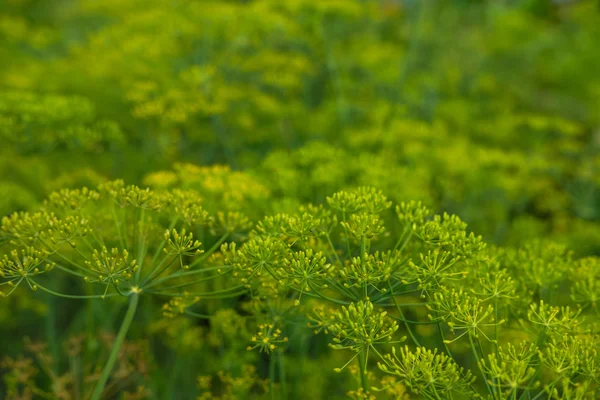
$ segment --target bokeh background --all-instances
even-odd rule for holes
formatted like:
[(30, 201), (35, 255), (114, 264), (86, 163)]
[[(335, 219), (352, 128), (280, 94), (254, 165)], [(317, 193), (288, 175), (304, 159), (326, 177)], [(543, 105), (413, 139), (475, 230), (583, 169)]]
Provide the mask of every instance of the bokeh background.
[[(541, 236), (567, 245), (577, 256), (600, 255), (600, 8), (597, 1), (575, 0), (250, 0), (246, 1), (172, 0), (1, 0), (0, 13), (0, 216), (35, 207), (52, 191), (65, 187), (91, 186), (115, 178), (144, 186), (193, 188), (255, 218), (308, 202), (318, 202), (337, 190), (368, 184), (381, 189), (394, 201), (421, 200), (437, 212), (456, 213), (490, 243), (510, 245)], [(0, 308), (0, 354), (21, 339), (21, 326), (34, 330), (36, 315), (44, 313), (45, 305), (27, 297), (11, 300), (31, 315), (16, 318), (10, 308)], [(170, 391), (194, 381), (183, 376)], [(186, 374), (185, 364), (178, 366), (178, 373)]]

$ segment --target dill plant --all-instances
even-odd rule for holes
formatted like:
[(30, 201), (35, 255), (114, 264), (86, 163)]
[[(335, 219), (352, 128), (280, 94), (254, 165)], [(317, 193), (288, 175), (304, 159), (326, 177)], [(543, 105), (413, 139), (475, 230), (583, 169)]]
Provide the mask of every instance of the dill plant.
[[(50, 297), (27, 295), (25, 288), (85, 304), (89, 331), (96, 329), (97, 308), (107, 312), (126, 302), (130, 305), (115, 340), (124, 348), (126, 333), (136, 326), (161, 340), (180, 358), (200, 356), (220, 361), (197, 373), (200, 398), (285, 398), (296, 391), (307, 397), (323, 397), (329, 380), (354, 399), (389, 398), (585, 399), (598, 397), (598, 300), (600, 296), (598, 204), (600, 184), (598, 170), (598, 16), (592, 1), (557, 3), (538, 1), (470, 4), (437, 2), (273, 0), (180, 2), (111, 0), (102, 2), (51, 2), (8, 1), (0, 8), (0, 128), (0, 214), (5, 216), (0, 233), (0, 291), (9, 297), (0, 313), (3, 327), (10, 333), (33, 309), (37, 315), (57, 313)], [(91, 396), (105, 396), (121, 360), (115, 350), (104, 353), (96, 387), (85, 387)], [(5, 381), (32, 374), (32, 360), (6, 359)], [(182, 369), (194, 369), (178, 362), (166, 379), (172, 398)], [(156, 170), (181, 160), (229, 164), (208, 166), (179, 163), (170, 170), (148, 172), (148, 159)], [(151, 186), (149, 190), (107, 181), (108, 175)], [(462, 219), (491, 242), (510, 246), (494, 247), (470, 233)], [(49, 352), (59, 360), (59, 340), (48, 335)], [(460, 215), (433, 214), (419, 202)], [(311, 378), (299, 390), (293, 381)], [(52, 383), (62, 383), (57, 370), (51, 379)]]
[[(335, 370), (342, 371), (357, 362), (358, 386), (348, 394), (357, 398), (375, 398), (376, 394), (390, 393), (401, 384), (409, 392), (426, 399), (465, 398), (518, 399), (529, 398), (594, 398), (599, 373), (594, 368), (598, 361), (597, 310), (573, 303), (562, 287), (574, 262), (564, 247), (544, 242), (533, 242), (515, 250), (487, 246), (480, 238), (467, 231), (466, 224), (454, 215), (433, 215), (419, 202), (401, 203), (394, 208), (381, 191), (363, 186), (356, 190), (339, 192), (327, 198), (327, 205), (301, 207), (297, 212), (265, 217), (240, 247), (228, 247), (223, 249), (237, 279), (263, 303), (278, 329), (286, 331), (286, 319), (281, 317), (279, 297), (287, 298), (290, 306), (303, 311), (307, 305), (321, 304), (307, 314), (309, 327), (330, 337), (330, 348), (347, 352), (349, 358)], [(373, 370), (375, 366), (395, 379), (383, 379)], [(396, 345), (407, 340), (403, 348)]]
[[(242, 390), (259, 391), (261, 386), (273, 396), (287, 396), (286, 353), (294, 347), (298, 322), (329, 338), (329, 351), (346, 354), (345, 360), (333, 369), (339, 373), (349, 370), (357, 377), (357, 386), (346, 388), (352, 398), (402, 397), (409, 393), (428, 399), (459, 398), (521, 399), (526, 398), (594, 398), (598, 380), (597, 297), (594, 273), (578, 274), (572, 271), (596, 271), (598, 258), (575, 259), (563, 246), (537, 240), (516, 249), (488, 246), (455, 215), (434, 215), (419, 202), (404, 202), (394, 206), (381, 191), (367, 186), (332, 194), (324, 204), (300, 206), (297, 210), (265, 216), (255, 223), (238, 211), (207, 212), (202, 196), (193, 189), (143, 189), (115, 180), (91, 189), (67, 189), (51, 194), (39, 211), (16, 213), (2, 219), (3, 253), (0, 263), (4, 297), (23, 287), (70, 299), (124, 299), (128, 306), (91, 398), (100, 399), (114, 367), (120, 347), (134, 322), (139, 303), (147, 298), (163, 299), (162, 313), (167, 320), (182, 316), (209, 321), (225, 336), (246, 341), (245, 350), (266, 353), (269, 378), (263, 385), (250, 368), (243, 373), (249, 379)], [(218, 307), (214, 317), (200, 311), (202, 303), (232, 298), (246, 315)], [(81, 282), (68, 293), (54, 289), (52, 277), (61, 274)], [(206, 399), (211, 397), (210, 379), (205, 377), (198, 381)], [(222, 323), (238, 325), (247, 336), (238, 339)], [(236, 380), (220, 374), (222, 390)]]
[[(9, 296), (22, 286), (30, 289), (69, 299), (103, 299), (117, 297), (127, 300), (127, 309), (104, 367), (90, 398), (100, 399), (116, 361), (122, 344), (133, 322), (141, 298), (152, 296), (171, 300), (166, 308), (187, 310), (179, 304), (198, 297), (204, 300), (238, 297), (247, 291), (241, 284), (221, 287), (214, 281), (226, 281), (233, 269), (229, 265), (210, 265), (209, 260), (223, 242), (247, 228), (249, 221), (240, 213), (219, 213), (213, 218), (201, 207), (201, 197), (190, 192), (170, 191), (157, 192), (133, 186), (125, 186), (121, 180), (102, 184), (97, 190), (81, 189), (67, 189), (51, 194), (39, 211), (16, 213), (2, 219), (3, 252), (0, 267), (4, 297)], [(87, 286), (76, 285), (73, 292), (65, 293), (54, 289), (50, 278), (45, 276), (61, 273), (79, 280)], [(207, 237), (218, 234), (210, 248), (206, 248), (196, 237), (206, 232)]]

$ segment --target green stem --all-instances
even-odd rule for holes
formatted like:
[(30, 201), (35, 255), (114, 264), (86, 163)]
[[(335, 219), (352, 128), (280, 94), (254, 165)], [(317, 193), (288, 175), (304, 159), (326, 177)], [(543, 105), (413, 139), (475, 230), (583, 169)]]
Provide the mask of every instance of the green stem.
[(338, 255), (334, 245), (333, 246), (329, 232), (327, 232), (326, 237), (329, 244), (333, 253), (333, 254), (337, 261), (340, 267), (343, 267), (343, 263), (342, 262)]
[[(58, 366), (60, 362), (59, 356), (58, 339), (56, 330), (57, 324), (57, 299), (54, 297), (52, 297), (47, 300), (48, 307), (46, 316), (45, 321), (46, 335), (54, 362), (53, 365), (54, 369), (54, 373), (58, 373)], [(56, 279), (53, 279), (55, 286), (56, 282)]]
[(118, 233), (119, 239), (121, 246), (122, 250), (126, 248), (124, 239), (123, 235), (121, 231), (121, 226), (119, 222), (116, 212), (115, 206), (114, 203), (111, 207), (111, 211), (115, 225), (116, 228)]
[(274, 354), (269, 355), (269, 386), (270, 396), (272, 400), (276, 400), (277, 398), (275, 395), (274, 385), (275, 373), (275, 363)]
[(410, 227), (408, 225), (403, 231), (399, 239), (395, 245), (392, 251), (393, 254), (397, 249), (400, 254), (409, 242), (412, 236), (412, 231), (410, 231)]
[(186, 309), (185, 311), (184, 309), (184, 314), (187, 315), (201, 319), (211, 320), (209, 319), (213, 318), (209, 315), (201, 314), (190, 311)]
[(136, 208), (133, 216), (134, 220), (133, 222), (132, 243), (133, 249), (132, 253), (134, 254), (138, 264), (138, 267), (134, 275), (134, 281), (137, 286), (139, 283), (141, 271), (143, 268), (143, 264), (141, 258), (142, 248), (141, 250), (142, 243), (141, 236), (141, 232), (143, 224), (144, 213), (144, 209)]
[(406, 322), (405, 317), (399, 304), (397, 303), (396, 298), (393, 292), (392, 286), (388, 283), (390, 290), (390, 294), (396, 307), (411, 338), (417, 347), (421, 347), (420, 343), (413, 333), (411, 328), (407, 321)]
[[(241, 285), (240, 285), (226, 289), (209, 292), (197, 293), (176, 293), (156, 291), (148, 290), (147, 293), (149, 293), (161, 296), (173, 297), (194, 296), (199, 296), (205, 299), (212, 298), (222, 298), (220, 299), (235, 297), (247, 293), (247, 289)], [(224, 294), (224, 296), (217, 296), (221, 294)], [(238, 289), (240, 291), (233, 292)]]
[(361, 382), (361, 386), (365, 392), (366, 393), (367, 393), (369, 388), (368, 384), (368, 380), (366, 368), (366, 362), (367, 364), (366, 356), (366, 352), (363, 350), (358, 356), (359, 365)]
[[(499, 342), (498, 344), (499, 336), (499, 315), (498, 302), (498, 298), (499, 297), (495, 296), (494, 300), (494, 304), (495, 322), (494, 329), (495, 339), (493, 343), (494, 349), (496, 353), (498, 352)], [(498, 388), (498, 381), (494, 376), (493, 381), (494, 388)], [(513, 396), (514, 400), (516, 400), (517, 389), (513, 389)], [(498, 393), (502, 391), (498, 389)]]
[(229, 266), (214, 266), (216, 267), (211, 267), (200, 270), (186, 271), (179, 271), (162, 278), (154, 277), (158, 279), (153, 279), (150, 283), (141, 285), (145, 289), (153, 287), (170, 280), (182, 277), (188, 276), (205, 273), (206, 272), (222, 270), (225, 268), (232, 268)]
[[(166, 243), (166, 240), (163, 239), (160, 243), (158, 247), (157, 247), (151, 260), (150, 265), (154, 265)], [(178, 217), (175, 217), (171, 222), (168, 228), (168, 230), (172, 230), (178, 221)]]
[(216, 278), (223, 276), (223, 274), (218, 274), (216, 275), (211, 275), (206, 277), (191, 281), (171, 286), (163, 287), (160, 288), (160, 290), (167, 290), (179, 288), (183, 287), (188, 286), (202, 282), (208, 281), (209, 280), (213, 280)]
[(333, 302), (337, 304), (348, 305), (352, 303), (346, 301), (338, 300), (332, 298), (326, 297), (322, 295), (314, 294), (312, 292), (306, 291), (302, 291), (302, 290), (292, 286), (291, 289), (299, 293), (303, 296), (311, 297), (313, 298), (324, 299)]
[(166, 254), (163, 258), (160, 263), (156, 265), (148, 276), (142, 282), (141, 286), (144, 287), (156, 277), (158, 277), (166, 270), (170, 267), (177, 258), (173, 257), (169, 263), (165, 265), (166, 262), (172, 254)]
[(105, 365), (99, 380), (91, 396), (90, 400), (100, 400), (102, 393), (117, 359), (118, 354), (122, 344), (134, 318), (139, 300), (139, 295), (133, 292), (130, 296), (129, 305), (121, 326), (113, 344), (113, 348)]
[(469, 339), (473, 354), (474, 354), (476, 361), (480, 371), (483, 378), (483, 380), (488, 391), (492, 397), (492, 399), (496, 399), (495, 393), (490, 386), (488, 382), (487, 377), (485, 373), (481, 368), (481, 363), (480, 358), (478, 354), (477, 349), (473, 340), (471, 332), (466, 335), (470, 338)]
[(65, 272), (83, 279), (88, 278), (90, 278), (90, 276), (82, 274), (79, 273), (71, 270), (63, 266), (58, 264), (54, 264), (55, 267)]
[(499, 316), (498, 301), (498, 297), (496, 296), (494, 300), (495, 323), (495, 337), (494, 348), (497, 353), (498, 350), (499, 328)]
[(284, 353), (281, 349), (278, 353), (278, 359), (279, 375), (281, 390), (281, 398), (284, 400), (288, 399), (287, 398), (287, 391), (286, 378), (284, 360)]
[[(11, 295), (19, 286), (21, 282), (25, 279), (25, 277), (21, 277), (15, 285), (11, 287), (13, 288), (7, 293), (0, 292), (0, 297), (7, 297)], [(12, 283), (12, 280), (11, 281)]]
[(536, 400), (541, 396), (543, 396), (545, 392), (551, 393), (555, 385), (563, 378), (563, 374), (561, 374), (554, 380), (551, 383), (547, 388), (547, 390), (543, 389), (534, 397), (530, 400)]
[(214, 245), (199, 258), (189, 265), (189, 268), (192, 268), (199, 264), (203, 262), (219, 248), (225, 241), (229, 236), (229, 235), (228, 231), (227, 233), (223, 234)]
[(343, 285), (336, 281), (336, 279), (326, 279), (326, 282), (328, 286), (335, 288), (339, 293), (344, 295), (352, 299), (356, 299), (356, 295), (350, 291), (346, 289)]
[(341, 300), (339, 300), (326, 296), (320, 292), (309, 282), (308, 283), (308, 284), (312, 291), (317, 294), (317, 295), (323, 299), (333, 302), (333, 303), (347, 305), (351, 303)]
[(437, 322), (438, 332), (440, 336), (442, 343), (445, 349), (447, 354), (454, 360), (455, 360), (453, 355), (449, 348), (448, 344), (447, 344), (443, 330), (443, 326), (442, 326), (441, 322)]
[[(443, 346), (448, 356), (450, 356), (454, 362), (458, 362), (457, 361), (450, 349), (446, 341), (441, 322), (438, 322), (437, 324), (440, 337), (442, 341)], [(473, 393), (477, 393), (477, 391), (474, 387), (472, 383), (469, 384), (469, 385)], [(461, 374), (464, 379), (464, 375), (462, 372)], [(436, 312), (436, 317), (438, 317), (437, 313)]]
[(117, 296), (119, 293), (111, 293), (104, 295), (106, 296), (100, 295), (71, 295), (59, 293), (40, 285), (38, 282), (36, 282), (29, 278), (26, 280), (39, 289), (53, 295), (60, 297), (72, 299), (82, 299), (101, 298), (106, 297)]
[(344, 224), (342, 226), (344, 230), (344, 236), (346, 244), (347, 252), (347, 257), (350, 261), (352, 259), (352, 255), (350, 247), (350, 241), (346, 227), (346, 215), (345, 211), (343, 212), (342, 213), (342, 219)]
[[(526, 386), (526, 387), (530, 387), (533, 383), (537, 377), (538, 373), (539, 374), (542, 363), (541, 362), (537, 362), (533, 376), (530, 379)], [(538, 348), (542, 348), (545, 343), (546, 339), (546, 330), (543, 330), (541, 334), (538, 337), (538, 341), (537, 339), (536, 345)], [(519, 396), (519, 400), (520, 400), (524, 399), (526, 394), (529, 395), (529, 391), (528, 390), (524, 390), (522, 394)], [(536, 361), (539, 361), (539, 355), (537, 358), (538, 358)], [(531, 361), (529, 363), (531, 366)], [(542, 392), (543, 394), (543, 389)]]
[(430, 386), (432, 387), (433, 393), (435, 397), (436, 400), (442, 400), (437, 391), (435, 388), (435, 385)]

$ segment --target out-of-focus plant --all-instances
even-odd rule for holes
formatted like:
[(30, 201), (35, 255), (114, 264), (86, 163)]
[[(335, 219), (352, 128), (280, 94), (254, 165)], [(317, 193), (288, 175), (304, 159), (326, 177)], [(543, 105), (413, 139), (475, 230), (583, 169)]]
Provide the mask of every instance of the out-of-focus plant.
[[(88, 398), (100, 377), (99, 373), (111, 348), (114, 338), (108, 333), (99, 336), (101, 346), (90, 346), (90, 342), (95, 342), (99, 339), (82, 336), (73, 336), (64, 343), (64, 351), (68, 359), (68, 369), (57, 372), (58, 363), (49, 352), (47, 344), (32, 342), (26, 338), (25, 346), (28, 355), (22, 355), (15, 359), (7, 357), (0, 361), (0, 367), (3, 371), (3, 377), (7, 390), (5, 398), (9, 400), (46, 398), (51, 399), (79, 399)], [(108, 384), (102, 395), (109, 398), (120, 393), (126, 400), (140, 400), (149, 398), (150, 393), (144, 385), (148, 380), (153, 366), (149, 357), (148, 343), (124, 341), (119, 351), (115, 367), (111, 372)], [(44, 385), (40, 386), (40, 376), (44, 376)]]
[[(512, 225), (516, 217), (532, 216), (533, 226), (562, 240), (571, 234), (591, 243), (598, 233), (593, 222), (598, 221), (598, 100), (600, 59), (595, 47), (599, 24), (592, 0), (554, 4), (547, 1), (496, 3), (372, 1), (326, 2), (322, 4), (310, 0), (231, 2), (211, 1), (170, 3), (131, 0), (102, 2), (10, 2), (1, 6), (0, 37), (2, 60), (0, 86), (9, 97), (34, 98), (37, 105), (54, 99), (64, 103), (86, 103), (84, 108), (94, 110), (95, 118), (81, 125), (81, 105), (68, 112), (53, 136), (67, 136), (89, 144), (101, 137), (107, 122), (126, 137), (128, 145), (114, 158), (94, 157), (94, 169), (102, 176), (139, 181), (148, 171), (146, 160), (153, 159), (153, 169), (163, 168), (175, 161), (218, 162), (236, 167), (255, 167), (264, 155), (276, 152), (265, 161), (268, 179), (274, 178), (286, 195), (323, 198), (330, 192), (347, 188), (349, 183), (375, 186), (393, 195), (402, 185), (398, 200), (423, 199), (436, 210), (458, 213), (488, 239), (502, 244), (525, 232)], [(78, 150), (67, 153), (71, 162), (59, 171), (67, 176), (91, 161)], [(47, 120), (26, 110), (28, 102), (22, 107), (13, 102), (11, 108), (34, 118), (28, 124), (48, 132)], [(298, 187), (296, 170), (306, 169), (312, 183)], [(598, 252), (596, 246), (581, 247), (582, 240), (569, 240), (587, 254)], [(16, 158), (12, 168), (32, 161)], [(48, 142), (36, 137), (27, 147)], [(61, 155), (42, 163), (60, 164)], [(91, 131), (89, 137), (73, 135), (83, 130)], [(317, 139), (329, 145), (306, 143)], [(288, 158), (287, 150), (301, 148)], [(22, 208), (30, 203), (21, 197)]]

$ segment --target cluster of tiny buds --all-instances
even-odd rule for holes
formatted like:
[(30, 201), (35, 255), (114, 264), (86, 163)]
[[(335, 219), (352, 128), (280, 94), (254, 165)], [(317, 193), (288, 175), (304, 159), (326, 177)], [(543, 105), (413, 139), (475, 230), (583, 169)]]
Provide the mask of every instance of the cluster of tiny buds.
[(277, 346), (288, 342), (288, 337), (281, 337), (281, 329), (275, 328), (273, 324), (260, 324), (258, 327), (259, 329), (258, 333), (250, 339), (253, 344), (246, 347), (248, 351), (255, 349), (257, 349), (261, 352), (264, 352), (268, 354), (277, 348)]

